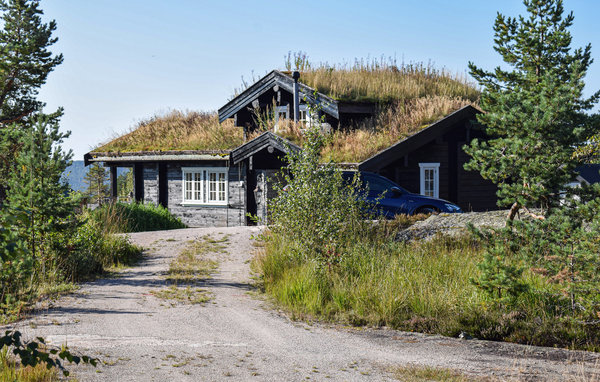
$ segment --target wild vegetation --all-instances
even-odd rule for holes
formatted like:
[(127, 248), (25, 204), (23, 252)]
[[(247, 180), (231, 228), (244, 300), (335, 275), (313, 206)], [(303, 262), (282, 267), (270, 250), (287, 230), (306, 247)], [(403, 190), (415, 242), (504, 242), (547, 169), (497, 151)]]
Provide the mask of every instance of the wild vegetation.
[(107, 203), (94, 210), (86, 212), (90, 220), (103, 227), (102, 231), (108, 234), (150, 231), (186, 228), (185, 224), (178, 218), (174, 216), (163, 206), (150, 203), (146, 204), (142, 203)]
[[(381, 105), (379, 110), (374, 116), (347, 128), (333, 130), (323, 146), (320, 154), (322, 162), (332, 161), (338, 163), (356, 163), (364, 160), (419, 131), (438, 120), (467, 105), (474, 105), (471, 101), (460, 98), (453, 98), (438, 96), (429, 96), (405, 101), (396, 101), (386, 105)], [(306, 127), (301, 123), (295, 123), (290, 120), (278, 122), (276, 128), (274, 118), (269, 115), (260, 115), (256, 118), (261, 128), (252, 134), (250, 138), (257, 136), (265, 131), (272, 131), (302, 148), (306, 139), (304, 132)]]
[[(542, 214), (531, 213), (531, 219), (508, 221), (505, 229), (472, 231), (468, 236), (454, 238), (439, 236), (430, 241), (396, 242), (387, 224), (367, 224), (354, 191), (344, 188), (331, 164), (319, 165), (320, 154), (327, 143), (319, 132), (319, 125), (308, 129), (303, 153), (290, 156), (288, 187), (274, 201), (270, 230), (264, 237), (264, 247), (253, 263), (261, 273), (264, 290), (296, 317), (341, 322), (357, 325), (373, 325), (455, 336), (463, 332), (476, 338), (600, 351), (600, 280), (599, 276), (600, 188), (584, 187), (559, 194), (564, 166), (572, 168), (571, 158), (577, 142), (544, 155), (546, 146), (530, 152), (529, 145), (545, 145), (544, 141), (534, 139), (542, 129), (552, 148), (578, 136), (589, 121), (583, 111), (592, 101), (580, 99), (588, 54), (585, 49), (563, 58), (570, 65), (562, 65), (560, 54), (568, 55), (570, 16), (563, 20), (561, 1), (525, 0), (531, 18), (507, 19), (500, 15), (495, 29), (502, 44), (498, 51), (514, 49), (524, 57), (507, 54), (507, 61), (518, 69), (502, 78), (510, 87), (491, 85), (483, 98), (493, 114), (482, 119), (492, 123), (494, 136), (521, 128), (531, 129), (531, 137), (525, 132), (507, 134), (488, 144), (474, 144), (469, 152), (474, 157), (472, 165), (493, 178), (495, 169), (486, 167), (493, 162), (499, 167), (496, 180), (503, 182), (499, 194), (501, 204), (541, 208)], [(565, 45), (558, 49), (553, 43), (540, 53), (549, 57), (544, 62), (549, 68), (536, 68), (526, 63), (535, 62), (530, 55), (539, 55), (540, 50), (518, 45), (544, 40), (538, 34)], [(519, 156), (505, 154), (520, 146), (527, 147), (528, 164)], [(495, 72), (486, 75), (479, 72), (483, 85), (492, 83)], [(518, 109), (503, 115), (502, 102)], [(535, 80), (537, 73), (545, 73), (540, 81)], [(576, 134), (572, 126), (582, 127)], [(515, 102), (517, 94), (524, 102)]]
[(219, 125), (218, 116), (215, 112), (175, 111), (162, 115), (157, 115), (141, 121), (128, 133), (112, 140), (106, 144), (94, 149), (95, 152), (126, 152), (149, 151), (187, 150), (226, 151), (243, 144), (243, 130), (239, 127), (234, 126), (233, 121), (228, 120)]
[(310, 62), (307, 55), (302, 52), (288, 54), (285, 65), (288, 72), (292, 70), (299, 70), (301, 75), (301, 82), (321, 93), (339, 101), (387, 103), (414, 99), (431, 96), (465, 99), (474, 102), (478, 100), (479, 94), (476, 84), (472, 82), (463, 75), (454, 75), (444, 69), (439, 69), (430, 63), (426, 64), (422, 63), (398, 64), (396, 60), (391, 58), (355, 59), (353, 64), (336, 64), (332, 65), (325, 63), (314, 64)]

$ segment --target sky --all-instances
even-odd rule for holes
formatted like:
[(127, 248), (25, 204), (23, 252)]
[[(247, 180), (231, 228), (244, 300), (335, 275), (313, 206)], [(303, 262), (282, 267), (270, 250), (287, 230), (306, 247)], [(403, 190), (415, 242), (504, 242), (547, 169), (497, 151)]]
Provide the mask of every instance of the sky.
[[(62, 147), (74, 151), (74, 160), (82, 160), (84, 154), (100, 144), (128, 131), (140, 120), (172, 110), (216, 110), (227, 102), (243, 80), (257, 79), (271, 70), (283, 67), (288, 52), (306, 51), (311, 62), (344, 63), (363, 58), (395, 57), (398, 62), (428, 62), (456, 73), (468, 75), (467, 68), (469, 60), (486, 70), (502, 64), (501, 58), (493, 49), (493, 25), (497, 12), (511, 17), (526, 13), (521, 0), (488, 1), (484, 0), (401, 0), (391, 1), (337, 0), (303, 1), (99, 0), (93, 1), (43, 0), (44, 20), (56, 20), (58, 41), (50, 50), (64, 55), (64, 62), (56, 68), (40, 91), (39, 99), (47, 103), (45, 111), (50, 112), (61, 106), (65, 110), (60, 129), (72, 131)], [(589, 0), (565, 0), (565, 10), (574, 12), (573, 48), (591, 43), (594, 62), (588, 72), (585, 92), (588, 96), (600, 89), (600, 29), (597, 25), (600, 2)]]

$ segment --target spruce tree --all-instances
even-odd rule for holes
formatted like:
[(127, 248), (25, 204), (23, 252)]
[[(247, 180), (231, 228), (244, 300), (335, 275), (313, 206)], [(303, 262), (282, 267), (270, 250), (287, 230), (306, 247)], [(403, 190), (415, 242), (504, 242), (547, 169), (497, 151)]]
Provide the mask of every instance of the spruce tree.
[(586, 113), (597, 101), (600, 94), (596, 93), (590, 98), (583, 98), (584, 77), (591, 62), (590, 45), (572, 50), (569, 28), (573, 23), (573, 13), (563, 16), (563, 4), (561, 0), (524, 0), (528, 15), (512, 18), (498, 14), (494, 25), (495, 37), (495, 50), (499, 53), (509, 69), (498, 67), (491, 71), (482, 70), (473, 63), (469, 63), (470, 73), (482, 86), (481, 108), (484, 112), (477, 117), (490, 139), (486, 141), (475, 140), (464, 149), (472, 158), (464, 167), (470, 170), (475, 170), (498, 186), (498, 206), (512, 206), (507, 218), (512, 219), (520, 208), (540, 207), (545, 212), (559, 205), (559, 192), (572, 178), (574, 169), (578, 163), (573, 154), (577, 147), (581, 146), (594, 131), (593, 120)]
[(87, 196), (89, 197), (91, 202), (97, 202), (101, 204), (103, 199), (109, 196), (109, 187), (107, 183), (107, 177), (108, 175), (106, 169), (98, 163), (93, 163), (89, 168), (87, 173), (84, 178), (84, 183), (88, 185), (86, 192)]

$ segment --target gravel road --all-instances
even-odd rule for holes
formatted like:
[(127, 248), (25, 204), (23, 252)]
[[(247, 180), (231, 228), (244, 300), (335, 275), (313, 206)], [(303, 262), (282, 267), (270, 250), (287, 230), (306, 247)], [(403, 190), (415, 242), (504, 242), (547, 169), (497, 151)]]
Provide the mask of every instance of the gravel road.
[[(292, 321), (253, 291), (249, 266), (253, 248), (252, 237), (261, 231), (255, 227), (236, 227), (175, 230), (130, 234), (132, 241), (147, 248), (145, 259), (137, 266), (121, 272), (118, 277), (86, 283), (75, 293), (47, 303), (31, 317), (12, 326), (22, 331), (26, 337), (43, 336), (51, 343), (57, 345), (67, 343), (72, 350), (100, 358), (101, 362), (97, 368), (82, 366), (71, 369), (79, 380), (126, 381), (304, 381), (308, 380), (373, 381), (394, 380), (389, 368), (396, 366), (419, 365), (457, 369), (469, 374), (491, 376), (499, 379), (538, 380), (596, 380), (600, 371), (598, 354), (473, 340), (465, 340), (380, 329), (357, 329)], [(216, 239), (228, 235), (227, 253), (211, 255), (220, 263), (217, 271), (203, 286), (213, 294), (213, 299), (204, 305), (188, 305), (159, 299), (150, 293), (167, 287), (163, 276), (170, 262), (191, 240), (200, 239), (207, 234)]]

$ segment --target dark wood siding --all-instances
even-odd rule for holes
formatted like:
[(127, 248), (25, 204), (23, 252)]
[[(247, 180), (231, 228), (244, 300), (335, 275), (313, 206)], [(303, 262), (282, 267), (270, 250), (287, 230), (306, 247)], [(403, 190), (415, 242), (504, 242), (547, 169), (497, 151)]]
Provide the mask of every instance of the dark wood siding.
[(476, 131), (467, 131), (469, 125), (468, 121), (458, 125), (444, 136), (436, 139), (412, 151), (405, 157), (399, 158), (377, 172), (386, 177), (393, 180), (400, 185), (410, 191), (416, 193), (420, 193), (420, 170), (419, 163), (440, 163), (439, 172), (439, 197), (456, 203), (465, 211), (484, 211), (497, 209), (496, 185), (484, 179), (476, 172), (464, 170), (464, 164), (471, 159), (464, 151), (463, 147), (468, 139), (482, 136)]

